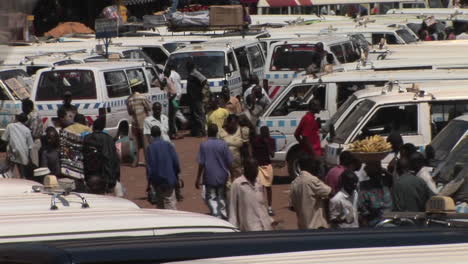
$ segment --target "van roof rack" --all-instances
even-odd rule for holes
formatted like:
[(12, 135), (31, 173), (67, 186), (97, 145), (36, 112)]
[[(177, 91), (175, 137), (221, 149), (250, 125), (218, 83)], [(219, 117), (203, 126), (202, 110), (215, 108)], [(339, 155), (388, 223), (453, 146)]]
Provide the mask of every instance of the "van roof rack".
[(37, 58), (48, 56), (57, 55), (69, 56), (74, 54), (85, 53), (88, 51), (85, 49), (80, 49), (78, 50), (64, 51), (50, 52), (42, 53), (35, 55), (25, 56), (25, 60), (27, 61), (31, 61)]

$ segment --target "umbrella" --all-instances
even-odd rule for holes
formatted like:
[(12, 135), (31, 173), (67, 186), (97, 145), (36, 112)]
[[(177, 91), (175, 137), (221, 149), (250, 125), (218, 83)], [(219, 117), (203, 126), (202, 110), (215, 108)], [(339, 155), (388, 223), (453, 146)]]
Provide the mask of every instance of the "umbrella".
[(51, 30), (45, 33), (44, 35), (56, 38), (75, 33), (78, 34), (94, 34), (94, 31), (88, 27), (81, 23), (75, 22), (66, 22), (58, 25), (58, 26)]

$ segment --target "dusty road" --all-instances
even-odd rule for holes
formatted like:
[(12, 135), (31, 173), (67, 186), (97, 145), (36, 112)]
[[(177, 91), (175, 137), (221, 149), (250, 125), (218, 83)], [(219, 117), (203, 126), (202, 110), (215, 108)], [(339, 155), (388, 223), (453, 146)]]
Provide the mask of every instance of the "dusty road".
[[(207, 207), (202, 199), (200, 190), (195, 189), (194, 185), (198, 168), (196, 160), (200, 143), (207, 139), (186, 137), (183, 139), (175, 140), (176, 149), (181, 162), (182, 176), (185, 183), (185, 188), (183, 189), (184, 201), (178, 203), (178, 209), (181, 210), (206, 214), (209, 212)], [(285, 168), (274, 170), (275, 175), (273, 187), (273, 209), (275, 213), (274, 220), (282, 222), (281, 227), (285, 229), (296, 229), (296, 215), (288, 209), (288, 193), (290, 181)], [(122, 182), (128, 190), (127, 198), (135, 202), (141, 207), (150, 208), (155, 207), (146, 200), (146, 182), (145, 169), (143, 166), (136, 168), (122, 166), (121, 171)]]

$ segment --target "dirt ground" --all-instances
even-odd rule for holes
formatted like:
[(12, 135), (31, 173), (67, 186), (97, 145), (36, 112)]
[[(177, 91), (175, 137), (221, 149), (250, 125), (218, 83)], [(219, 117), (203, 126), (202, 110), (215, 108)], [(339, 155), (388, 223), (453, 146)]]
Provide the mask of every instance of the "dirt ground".
[[(178, 203), (178, 209), (181, 210), (205, 214), (209, 213), (208, 209), (201, 197), (201, 191), (196, 189), (194, 185), (197, 173), (198, 167), (196, 160), (200, 143), (207, 139), (200, 138), (186, 137), (185, 138), (174, 141), (181, 163), (182, 175), (185, 185), (183, 192), (184, 200)], [(279, 228), (286, 229), (296, 229), (297, 225), (295, 213), (288, 209), (288, 203), (289, 185), (291, 180), (287, 176), (287, 172), (286, 168), (275, 168), (274, 173), (275, 174), (273, 186), (273, 209), (275, 213), (274, 219), (281, 223)], [(122, 182), (127, 189), (127, 198), (133, 201), (143, 208), (153, 208), (155, 207), (146, 200), (146, 181), (145, 168), (142, 166), (136, 168), (121, 166), (121, 176)]]

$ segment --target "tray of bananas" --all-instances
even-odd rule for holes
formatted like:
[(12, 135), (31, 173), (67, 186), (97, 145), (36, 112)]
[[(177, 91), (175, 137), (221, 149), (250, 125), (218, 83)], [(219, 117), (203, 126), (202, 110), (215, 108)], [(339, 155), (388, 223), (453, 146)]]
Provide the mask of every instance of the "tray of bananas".
[(392, 145), (386, 141), (384, 137), (378, 135), (374, 135), (361, 140), (356, 141), (351, 144), (349, 151), (353, 152), (353, 154), (363, 162), (373, 160), (381, 160), (387, 156), (392, 150)]

